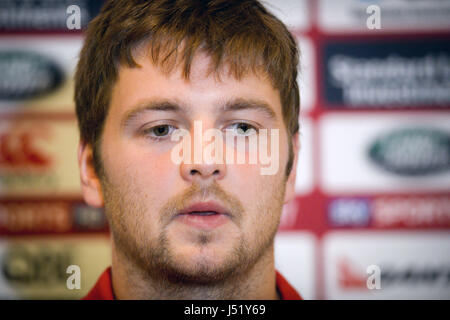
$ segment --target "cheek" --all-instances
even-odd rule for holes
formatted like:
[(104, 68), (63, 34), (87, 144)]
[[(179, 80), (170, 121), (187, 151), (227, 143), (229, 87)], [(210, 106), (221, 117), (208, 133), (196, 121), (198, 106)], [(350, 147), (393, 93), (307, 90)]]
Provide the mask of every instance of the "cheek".
[(155, 154), (153, 153), (140, 151), (136, 153), (131, 153), (127, 156), (127, 160), (124, 162), (125, 174), (129, 179), (133, 179), (133, 183), (135, 183), (138, 189), (137, 191), (153, 197), (157, 199), (161, 199), (160, 194), (167, 194), (172, 186), (172, 189), (179, 171), (175, 165), (171, 162), (170, 157), (165, 154)]
[(105, 147), (104, 150), (104, 163), (108, 176), (112, 183), (119, 187), (122, 185), (129, 185), (135, 195), (139, 195), (140, 197), (151, 198), (152, 207), (155, 200), (165, 199), (160, 194), (167, 194), (170, 187), (174, 185), (179, 170), (175, 164), (171, 161), (170, 152), (155, 152), (149, 148), (144, 148), (141, 146), (133, 146), (133, 144), (128, 142), (116, 146), (113, 151)]
[(258, 212), (262, 207), (273, 206), (272, 203), (278, 201), (278, 193), (282, 192), (280, 185), (280, 181), (282, 181), (281, 170), (275, 175), (263, 175), (261, 174), (259, 165), (252, 165), (247, 164), (243, 165), (228, 165), (227, 170), (227, 181), (224, 187), (227, 191), (231, 193), (240, 200), (252, 220), (258, 215)]
[(128, 171), (130, 173), (137, 171), (137, 176), (145, 174), (148, 179), (148, 175), (153, 175), (158, 173), (158, 171), (164, 171), (168, 169), (172, 163), (170, 159), (170, 152), (166, 152), (163, 148), (151, 144), (143, 139), (125, 138), (113, 133), (109, 135), (105, 131), (105, 138), (102, 147), (103, 159), (113, 171), (110, 171), (111, 174), (124, 172)]

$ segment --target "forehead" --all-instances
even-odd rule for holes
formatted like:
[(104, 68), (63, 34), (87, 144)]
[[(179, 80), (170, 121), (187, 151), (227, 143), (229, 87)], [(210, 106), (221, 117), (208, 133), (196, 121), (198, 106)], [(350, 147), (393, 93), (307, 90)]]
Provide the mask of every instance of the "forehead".
[[(144, 41), (132, 49), (132, 55), (135, 61), (140, 65), (150, 65), (166, 76), (173, 77), (183, 78), (187, 81), (195, 82), (212, 78), (219, 82), (222, 80), (226, 81), (240, 80), (243, 78), (256, 77), (263, 81), (267, 81), (273, 84), (272, 80), (262, 66), (257, 64), (256, 58), (249, 58), (244, 61), (238, 61), (243, 59), (237, 53), (236, 56), (222, 57), (217, 61), (203, 49), (194, 50), (192, 60), (185, 56), (185, 42), (183, 41), (179, 47), (174, 49), (170, 47), (153, 52), (152, 44), (148, 41)], [(121, 65), (121, 70), (125, 66)]]
[[(281, 113), (281, 106), (279, 92), (273, 87), (269, 77), (260, 70), (245, 73), (241, 78), (237, 78), (226, 65), (216, 71), (210, 58), (205, 52), (198, 52), (192, 60), (188, 77), (184, 73), (182, 63), (173, 60), (170, 68), (160, 64), (156, 65), (149, 56), (148, 51), (142, 49), (134, 51), (134, 57), (139, 67), (129, 67), (122, 64), (119, 69), (119, 75), (112, 91), (111, 108), (125, 109), (147, 99), (170, 99), (181, 100), (190, 105), (217, 105), (219, 101), (223, 103), (228, 99), (240, 99), (263, 100), (274, 109), (275, 114)], [(113, 110), (121, 112), (125, 110)]]
[(188, 44), (189, 39), (184, 39), (177, 43), (173, 42), (171, 37), (161, 39), (157, 39), (156, 43), (151, 39), (144, 39), (132, 48), (130, 53), (131, 57), (127, 61), (150, 59), (154, 65), (158, 66), (163, 72), (168, 73), (182, 71), (184, 77), (187, 79), (191, 78), (193, 72), (202, 76), (213, 74), (218, 78), (225, 76), (232, 76), (238, 80), (243, 77), (251, 74), (263, 78), (267, 78), (275, 86), (275, 78), (269, 77), (268, 67), (271, 63), (266, 60), (260, 50), (249, 51), (242, 47), (237, 46), (233, 50), (224, 48), (215, 49), (207, 48), (202, 45), (198, 45)]

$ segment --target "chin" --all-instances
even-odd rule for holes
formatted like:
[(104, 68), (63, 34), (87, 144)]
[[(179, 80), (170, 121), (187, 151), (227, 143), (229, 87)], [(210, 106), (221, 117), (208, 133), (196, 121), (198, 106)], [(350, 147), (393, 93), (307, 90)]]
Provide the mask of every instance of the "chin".
[(200, 262), (192, 262), (189, 264), (174, 264), (168, 269), (167, 278), (172, 282), (180, 282), (184, 284), (210, 285), (222, 282), (226, 280), (234, 273), (235, 269), (226, 263), (222, 264), (218, 263), (211, 264), (206, 261)]
[(240, 257), (232, 247), (225, 248), (210, 244), (203, 247), (195, 246), (188, 249), (185, 247), (180, 250), (174, 250), (172, 255), (173, 259), (168, 264), (168, 278), (172, 281), (180, 281), (185, 283), (208, 284), (217, 283), (225, 280), (235, 273), (240, 263)]

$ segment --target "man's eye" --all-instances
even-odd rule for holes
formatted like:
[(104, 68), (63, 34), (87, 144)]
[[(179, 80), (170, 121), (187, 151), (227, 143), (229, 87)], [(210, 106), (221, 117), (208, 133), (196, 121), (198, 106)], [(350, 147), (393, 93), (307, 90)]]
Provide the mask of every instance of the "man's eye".
[(229, 126), (228, 128), (232, 128), (236, 134), (245, 136), (249, 136), (257, 133), (258, 131), (255, 127), (247, 123), (243, 122), (238, 122)]
[(163, 138), (171, 134), (175, 129), (175, 127), (171, 125), (157, 125), (159, 126), (155, 126), (146, 130), (145, 131), (146, 134), (152, 138), (157, 139)]

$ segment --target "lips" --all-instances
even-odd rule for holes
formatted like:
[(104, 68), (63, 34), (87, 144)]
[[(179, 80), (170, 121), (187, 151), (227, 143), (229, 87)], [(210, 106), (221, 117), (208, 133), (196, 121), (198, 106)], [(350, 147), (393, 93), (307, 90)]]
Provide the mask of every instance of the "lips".
[(207, 202), (201, 202), (195, 203), (187, 207), (180, 212), (177, 216), (177, 220), (191, 227), (204, 230), (216, 228), (228, 222), (230, 217), (229, 211), (221, 205), (212, 201)]
[(211, 215), (216, 214), (228, 215), (227, 209), (215, 202), (211, 201), (207, 202), (201, 202), (195, 203), (182, 210), (180, 214), (190, 214), (203, 216), (207, 216)]

